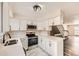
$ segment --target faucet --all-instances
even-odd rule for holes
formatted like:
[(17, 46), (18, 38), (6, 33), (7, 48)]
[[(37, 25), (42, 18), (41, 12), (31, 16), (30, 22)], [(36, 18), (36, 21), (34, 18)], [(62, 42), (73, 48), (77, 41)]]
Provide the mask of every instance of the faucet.
[(11, 37), (10, 32), (9, 34), (8, 32), (4, 34), (3, 37), (3, 43), (5, 43), (5, 36), (8, 35), (10, 39)]

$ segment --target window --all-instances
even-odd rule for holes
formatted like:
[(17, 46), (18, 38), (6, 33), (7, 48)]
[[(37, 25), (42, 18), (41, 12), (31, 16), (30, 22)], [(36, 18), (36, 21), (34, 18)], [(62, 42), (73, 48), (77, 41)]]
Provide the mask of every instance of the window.
[(69, 35), (79, 35), (79, 25), (68, 25), (68, 29)]

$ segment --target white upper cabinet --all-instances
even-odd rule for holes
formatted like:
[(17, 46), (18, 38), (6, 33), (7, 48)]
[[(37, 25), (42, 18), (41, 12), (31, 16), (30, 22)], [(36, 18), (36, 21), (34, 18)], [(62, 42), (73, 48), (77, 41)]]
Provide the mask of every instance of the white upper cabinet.
[(53, 17), (52, 19), (49, 19), (48, 24), (50, 26), (52, 26), (54, 23)]
[(50, 18), (52, 19), (49, 19), (49, 26), (56, 25), (62, 25), (63, 23), (63, 13), (60, 9), (58, 12), (59, 13), (54, 16)]
[(44, 24), (41, 23), (43, 22), (39, 22), (37, 25), (37, 30), (44, 30), (43, 26), (44, 28)]
[(15, 19), (11, 19), (10, 22), (10, 30), (20, 30), (19, 21), (20, 20)]
[(44, 20), (40, 22), (38, 22), (37, 26), (37, 30), (41, 30), (48, 31), (50, 30), (49, 25), (49, 21), (48, 20)]
[(11, 19), (10, 22), (9, 26), (10, 24), (10, 30), (26, 30), (26, 20), (21, 20), (15, 19)]
[(58, 16), (53, 19), (54, 21), (54, 25), (60, 25), (61, 24), (61, 20), (60, 16)]
[(63, 24), (63, 20), (62, 16), (56, 16), (55, 18), (54, 16), (51, 20), (50, 18), (48, 22), (50, 23), (48, 24), (49, 26), (56, 25), (62, 25)]
[(26, 24), (26, 20), (20, 20), (20, 30), (26, 30), (27, 25)]

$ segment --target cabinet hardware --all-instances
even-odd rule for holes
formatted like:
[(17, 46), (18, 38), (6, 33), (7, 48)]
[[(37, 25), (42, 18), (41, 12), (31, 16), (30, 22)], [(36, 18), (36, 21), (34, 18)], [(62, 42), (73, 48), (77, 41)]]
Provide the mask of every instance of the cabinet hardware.
[(49, 47), (51, 47), (51, 43), (49, 43)]

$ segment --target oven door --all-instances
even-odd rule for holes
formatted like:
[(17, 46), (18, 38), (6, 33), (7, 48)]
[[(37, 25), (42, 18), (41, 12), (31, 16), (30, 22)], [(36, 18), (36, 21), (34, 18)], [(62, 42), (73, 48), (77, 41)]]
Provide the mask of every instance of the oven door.
[(28, 46), (30, 46), (38, 44), (38, 38), (28, 38)]

